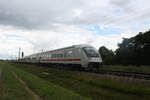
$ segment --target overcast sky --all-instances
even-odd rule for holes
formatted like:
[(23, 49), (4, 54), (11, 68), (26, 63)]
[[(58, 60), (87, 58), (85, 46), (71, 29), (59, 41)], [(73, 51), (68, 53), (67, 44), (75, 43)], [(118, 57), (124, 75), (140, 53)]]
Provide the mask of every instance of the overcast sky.
[(126, 38), (134, 36), (139, 32), (143, 32), (150, 29), (150, 0), (0, 0), (0, 58), (14, 58), (17, 56), (18, 48), (21, 47), (21, 50), (27, 55), (38, 52), (41, 52), (42, 48), (45, 51), (63, 47), (79, 44), (89, 44), (97, 48), (97, 49), (101, 46), (105, 46), (110, 49), (114, 50), (117, 48), (117, 44), (121, 42), (123, 37), (127, 37)]

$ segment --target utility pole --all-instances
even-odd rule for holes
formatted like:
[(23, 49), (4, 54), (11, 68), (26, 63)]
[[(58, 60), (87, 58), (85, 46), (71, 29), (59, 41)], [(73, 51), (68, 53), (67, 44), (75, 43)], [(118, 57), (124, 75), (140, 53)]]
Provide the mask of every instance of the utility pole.
[(19, 47), (18, 57), (18, 61), (20, 58), (20, 54), (21, 48)]
[(44, 52), (44, 49), (42, 49), (41, 52)]
[(24, 56), (24, 52), (22, 52), (21, 57), (22, 59)]

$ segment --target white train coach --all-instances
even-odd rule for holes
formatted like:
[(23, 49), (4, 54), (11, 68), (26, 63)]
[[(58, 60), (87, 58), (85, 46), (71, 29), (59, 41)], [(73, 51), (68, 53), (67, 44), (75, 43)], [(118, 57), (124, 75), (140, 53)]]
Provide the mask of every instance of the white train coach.
[(98, 67), (101, 63), (102, 65), (102, 59), (100, 55), (97, 50), (93, 47), (89, 45), (74, 45), (69, 47), (68, 47), (55, 50), (39, 53), (33, 54), (29, 56), (23, 57), (25, 58), (20, 59), (20, 62), (32, 63), (36, 63), (51, 64), (60, 64), (69, 65), (67, 64), (72, 65), (81, 65), (82, 68), (87, 68), (87, 69)]

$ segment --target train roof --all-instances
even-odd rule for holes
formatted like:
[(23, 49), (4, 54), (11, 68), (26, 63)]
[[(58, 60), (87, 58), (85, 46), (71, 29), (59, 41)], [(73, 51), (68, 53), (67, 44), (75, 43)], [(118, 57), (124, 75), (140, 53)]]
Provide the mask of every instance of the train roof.
[(35, 55), (39, 55), (45, 53), (53, 52), (57, 51), (55, 52), (68, 49), (77, 48), (89, 47), (93, 47), (92, 46), (85, 44), (80, 44), (78, 45), (73, 45), (71, 46), (58, 49), (48, 51), (44, 52), (42, 52), (34, 54), (27, 56), (26, 57), (34, 56)]
[(92, 46), (85, 44), (81, 44), (79, 45), (74, 45), (67, 47), (62, 48), (49, 51), (46, 52), (50, 52), (63, 50), (75, 48), (79, 48), (88, 47), (92, 47)]

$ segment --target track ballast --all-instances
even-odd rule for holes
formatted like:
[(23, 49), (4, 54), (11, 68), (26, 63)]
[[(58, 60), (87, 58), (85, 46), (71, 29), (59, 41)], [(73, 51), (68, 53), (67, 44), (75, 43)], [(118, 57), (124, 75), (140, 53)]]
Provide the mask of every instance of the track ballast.
[(94, 70), (96, 71), (93, 70), (91, 71), (87, 71), (85, 72), (90, 72), (100, 74), (104, 74), (113, 75), (127, 77), (136, 78), (141, 79), (150, 80), (150, 74), (146, 73), (134, 72), (120, 71), (110, 71), (106, 70), (108, 71), (104, 70)]

